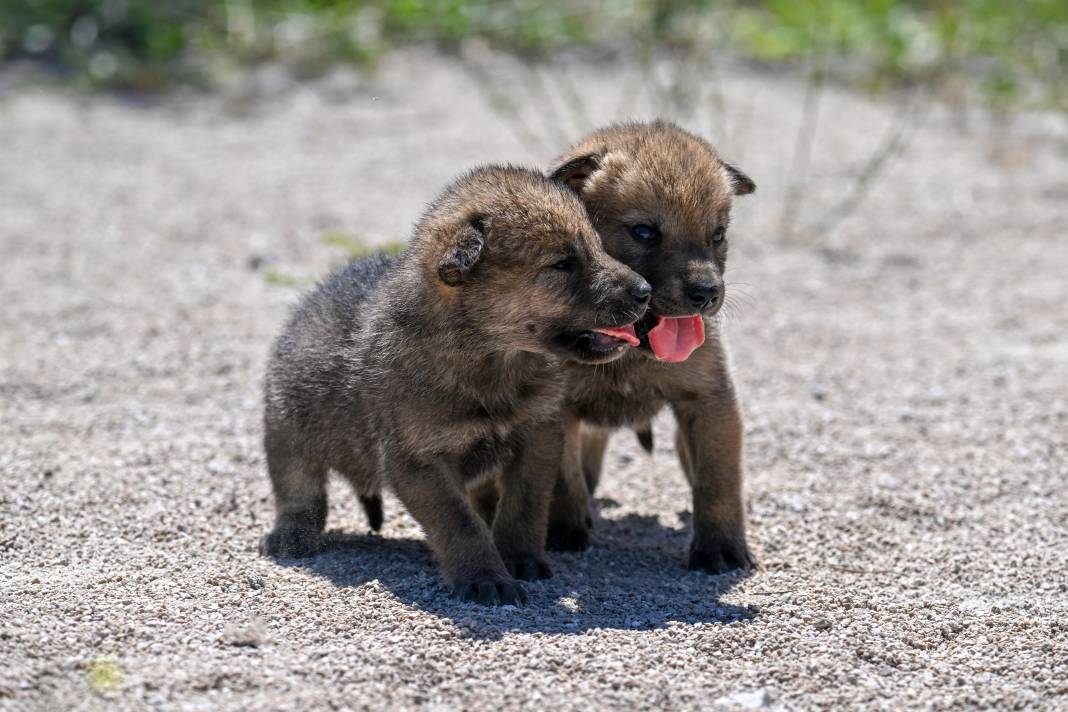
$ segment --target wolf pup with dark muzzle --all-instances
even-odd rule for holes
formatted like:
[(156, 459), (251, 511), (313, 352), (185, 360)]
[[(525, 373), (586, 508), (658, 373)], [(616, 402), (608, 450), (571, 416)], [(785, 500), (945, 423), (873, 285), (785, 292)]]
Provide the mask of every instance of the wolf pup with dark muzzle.
[(611, 428), (635, 427), (647, 448), (652, 449), (648, 423), (666, 404), (673, 409), (678, 425), (676, 445), (684, 472), (692, 487), (694, 532), (688, 561), (691, 568), (717, 573), (755, 565), (746, 542), (742, 489), (742, 424), (727, 360), (713, 317), (724, 303), (729, 220), (733, 197), (754, 192), (754, 182), (742, 172), (719, 158), (715, 150), (705, 141), (667, 122), (620, 124), (589, 134), (558, 159), (550, 175), (582, 198), (609, 254), (641, 274), (654, 288), (649, 310), (636, 327), (641, 346), (617, 361), (598, 369), (570, 366), (565, 429), (565, 450), (550, 519), (549, 549), (578, 550), (588, 547), (592, 520), (589, 499), (598, 483), (604, 451)]
[[(559, 416), (564, 388), (561, 360), (604, 365), (637, 344), (632, 325), (644, 312), (652, 290), (645, 280), (606, 254), (580, 202), (572, 192), (532, 170), (488, 166), (470, 172), (448, 187), (422, 218), (406, 251), (394, 258), (377, 257), (355, 262), (304, 296), (273, 348), (266, 377), (265, 447), (278, 518), (261, 549), (274, 557), (305, 557), (317, 551), (327, 516), (326, 474), (331, 470), (349, 481), (361, 499), (374, 529), (382, 525), (380, 486), (390, 485), (424, 530), (447, 583), (459, 597), (488, 604), (523, 604), (527, 596), (516, 578), (533, 580), (550, 576), (544, 553), (548, 507), (562, 446)], [(501, 497), (492, 530), (469, 504), (466, 489), (494, 477)]]

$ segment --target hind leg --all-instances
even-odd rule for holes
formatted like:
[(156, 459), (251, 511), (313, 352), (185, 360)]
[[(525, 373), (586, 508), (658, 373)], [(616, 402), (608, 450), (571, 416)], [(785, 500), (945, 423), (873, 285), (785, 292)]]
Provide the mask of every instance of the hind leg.
[(315, 554), (319, 549), (327, 515), (326, 470), (322, 464), (309, 461), (303, 454), (277, 443), (269, 443), (267, 447), (267, 464), (275, 496), (276, 520), (273, 530), (262, 540), (261, 553), (276, 558), (302, 558)]

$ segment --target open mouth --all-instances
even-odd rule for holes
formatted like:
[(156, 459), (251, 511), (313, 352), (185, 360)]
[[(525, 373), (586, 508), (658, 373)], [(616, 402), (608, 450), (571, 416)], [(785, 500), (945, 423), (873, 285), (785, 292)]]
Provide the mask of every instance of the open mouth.
[(636, 347), (641, 343), (636, 333), (634, 324), (617, 327), (599, 327), (594, 329), (562, 333), (558, 339), (559, 343), (563, 346), (576, 358), (582, 361), (590, 361), (599, 362), (612, 359), (622, 354), (626, 349)]
[(636, 334), (640, 339), (648, 344), (657, 360), (674, 363), (685, 361), (705, 340), (704, 322), (700, 314), (680, 317), (666, 317), (649, 311), (636, 325)]
[(633, 347), (640, 345), (640, 339), (637, 337), (634, 324), (630, 324), (622, 327), (616, 327), (596, 328), (592, 330), (592, 343), (595, 347), (609, 349), (615, 348), (624, 344)]

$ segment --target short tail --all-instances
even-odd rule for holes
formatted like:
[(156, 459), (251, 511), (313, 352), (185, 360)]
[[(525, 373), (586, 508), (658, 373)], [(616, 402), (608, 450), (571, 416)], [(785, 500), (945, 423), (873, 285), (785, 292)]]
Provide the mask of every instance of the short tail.
[(378, 532), (381, 528), (384, 520), (383, 509), (383, 503), (381, 495), (376, 494), (368, 496), (358, 496), (365, 512), (369, 525), (373, 531)]
[(646, 452), (652, 454), (654, 447), (654, 439), (651, 425), (647, 425), (642, 428), (635, 430), (636, 435), (639, 442), (642, 447)]

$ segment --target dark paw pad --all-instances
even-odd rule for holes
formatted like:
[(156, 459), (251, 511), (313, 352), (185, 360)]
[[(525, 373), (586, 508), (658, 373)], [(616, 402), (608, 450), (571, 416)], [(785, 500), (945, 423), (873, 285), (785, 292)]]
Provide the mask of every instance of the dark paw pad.
[(552, 574), (551, 570), (547, 563), (533, 556), (506, 559), (505, 563), (510, 573), (517, 579), (527, 581), (534, 581), (551, 578)]
[(263, 538), (260, 548), (261, 554), (278, 559), (294, 559), (311, 557), (318, 553), (321, 545), (321, 539), (319, 534), (305, 529), (286, 527), (276, 527), (272, 532)]
[(524, 606), (527, 602), (527, 594), (521, 585), (516, 581), (505, 581), (492, 577), (476, 577), (458, 580), (454, 588), (454, 595), (462, 601), (469, 602), (475, 602), (489, 606), (507, 605)]
[(564, 524), (554, 524), (549, 527), (546, 543), (546, 548), (551, 551), (566, 552), (584, 551), (590, 547), (591, 539), (590, 527), (586, 525)]
[(756, 568), (756, 560), (747, 547), (744, 541), (725, 539), (701, 545), (691, 544), (688, 566), (689, 570), (698, 570), (715, 575), (723, 574), (735, 571), (747, 571)]

